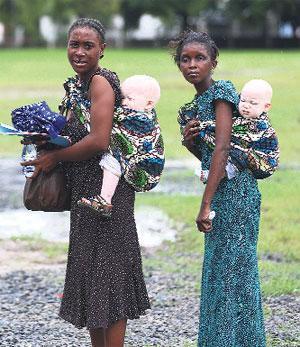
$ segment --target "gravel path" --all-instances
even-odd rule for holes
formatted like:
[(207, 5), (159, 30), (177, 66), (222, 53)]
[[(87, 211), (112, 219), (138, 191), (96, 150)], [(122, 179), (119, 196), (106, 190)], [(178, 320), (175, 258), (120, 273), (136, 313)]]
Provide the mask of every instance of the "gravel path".
[[(34, 252), (23, 254), (24, 258), (21, 262), (15, 250), (11, 250), (11, 259), (8, 264), (7, 256), (2, 259), (0, 251), (0, 260), (6, 259), (0, 268), (6, 268), (7, 273), (0, 276), (0, 347), (86, 347), (90, 346), (88, 334), (85, 329), (79, 330), (57, 317), (60, 301), (59, 295), (62, 291), (65, 268), (61, 265), (45, 267), (41, 264), (32, 266), (38, 257), (41, 261), (41, 255)], [(127, 332), (126, 347), (189, 347), (196, 346), (197, 336), (199, 300), (195, 285), (199, 281), (199, 277), (188, 274), (177, 265), (178, 272), (169, 275), (153, 268), (145, 268), (146, 281), (153, 309), (139, 320), (129, 322)], [(264, 302), (266, 310), (266, 328), (269, 339), (268, 347), (300, 347), (300, 334), (299, 330), (300, 312), (300, 297), (289, 295), (271, 298), (266, 298)], [(0, 192), (0, 212), (9, 209), (20, 209), (22, 205), (20, 193), (24, 180), (16, 163), (16, 159), (0, 159), (0, 177), (2, 184), (2, 188)], [(178, 186), (182, 187), (181, 194), (195, 194), (195, 179), (176, 174), (182, 167), (183, 162), (172, 162), (169, 168), (170, 175), (160, 186), (160, 190), (171, 195), (176, 186), (178, 194)], [(26, 271), (13, 271), (8, 268), (19, 268), (20, 263), (27, 267)], [(192, 168), (194, 163), (187, 163), (186, 168)], [(148, 253), (146, 257), (159, 256)], [(15, 260), (15, 267), (10, 265)], [(189, 259), (194, 255), (188, 254)]]
[[(8, 273), (0, 278), (0, 300), (1, 304), (0, 323), (0, 347), (75, 347), (90, 346), (87, 331), (77, 329), (57, 317), (60, 301), (59, 295), (62, 291), (64, 273), (65, 269), (60, 265), (56, 269), (50, 268), (41, 269), (37, 271), (17, 271)], [(198, 294), (194, 287), (197, 280), (193, 275), (164, 274), (163, 272), (146, 270), (146, 278), (153, 309), (139, 320), (130, 321), (128, 326), (126, 342), (126, 347), (155, 346), (172, 347), (195, 346), (197, 338), (198, 314)], [(300, 338), (298, 326), (300, 319), (300, 298), (292, 295), (265, 299), (265, 304), (267, 308), (266, 327), (268, 334), (272, 336), (273, 343), (268, 346), (280, 346), (285, 347), (300, 346)]]

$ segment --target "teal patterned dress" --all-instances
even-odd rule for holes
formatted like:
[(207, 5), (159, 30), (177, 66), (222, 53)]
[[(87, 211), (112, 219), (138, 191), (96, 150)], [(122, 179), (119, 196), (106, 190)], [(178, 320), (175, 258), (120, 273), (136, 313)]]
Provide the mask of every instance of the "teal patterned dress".
[[(259, 227), (261, 195), (258, 189), (256, 180), (249, 170), (245, 169), (234, 178), (229, 180), (225, 178), (221, 181), (213, 198), (212, 209), (217, 213), (213, 223), (213, 230), (205, 234), (205, 250), (203, 266), (200, 308), (200, 319), (198, 347), (265, 347), (265, 336), (257, 260), (257, 243)], [(214, 101), (219, 99), (227, 101), (234, 106), (238, 97), (236, 90), (230, 81), (220, 81), (215, 82), (210, 88), (196, 98), (200, 120), (206, 121), (215, 119)], [(212, 155), (212, 150), (201, 139), (195, 143), (202, 156), (202, 163), (203, 169), (209, 169)]]

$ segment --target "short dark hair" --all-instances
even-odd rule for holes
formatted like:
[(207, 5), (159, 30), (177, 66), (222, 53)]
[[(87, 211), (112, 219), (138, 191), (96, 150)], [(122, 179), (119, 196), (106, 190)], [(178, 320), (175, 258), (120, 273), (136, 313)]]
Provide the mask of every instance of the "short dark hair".
[(94, 30), (98, 35), (100, 40), (103, 44), (105, 41), (105, 29), (101, 22), (99, 20), (91, 18), (79, 18), (72, 24), (68, 31), (68, 37), (69, 37), (72, 31), (77, 28), (80, 27), (80, 28), (87, 27)]
[(216, 60), (219, 54), (219, 50), (216, 44), (207, 33), (203, 32), (196, 32), (192, 30), (187, 30), (182, 32), (179, 36), (169, 42), (169, 46), (173, 51), (171, 53), (176, 64), (179, 66), (180, 62), (180, 57), (184, 46), (188, 44), (196, 42), (205, 46), (212, 60)]

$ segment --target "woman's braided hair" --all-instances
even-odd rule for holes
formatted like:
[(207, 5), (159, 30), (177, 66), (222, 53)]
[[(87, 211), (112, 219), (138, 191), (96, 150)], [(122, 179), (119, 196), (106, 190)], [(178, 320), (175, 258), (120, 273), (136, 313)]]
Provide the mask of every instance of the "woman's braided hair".
[(87, 27), (94, 30), (98, 35), (101, 42), (104, 43), (105, 43), (105, 29), (101, 22), (99, 20), (91, 18), (79, 18), (72, 24), (68, 31), (68, 37), (69, 37), (72, 31), (77, 28), (80, 27), (80, 28)]
[(212, 60), (216, 60), (219, 54), (219, 50), (215, 43), (207, 33), (203, 32), (196, 32), (192, 30), (187, 30), (182, 32), (179, 36), (169, 42), (169, 46), (172, 50), (172, 53), (171, 53), (176, 64), (179, 66), (180, 62), (180, 57), (184, 46), (188, 44), (196, 42), (205, 46)]

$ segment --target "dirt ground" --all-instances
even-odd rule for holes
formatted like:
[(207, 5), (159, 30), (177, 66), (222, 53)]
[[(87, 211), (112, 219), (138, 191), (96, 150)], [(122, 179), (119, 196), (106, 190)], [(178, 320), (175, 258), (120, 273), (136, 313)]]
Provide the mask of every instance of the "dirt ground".
[(35, 270), (56, 267), (59, 265), (64, 266), (66, 262), (66, 256), (62, 256), (62, 255), (52, 258), (47, 257), (41, 250), (35, 248), (28, 244), (28, 242), (19, 240), (2, 240), (0, 243), (0, 275), (3, 275), (9, 272), (20, 270)]

